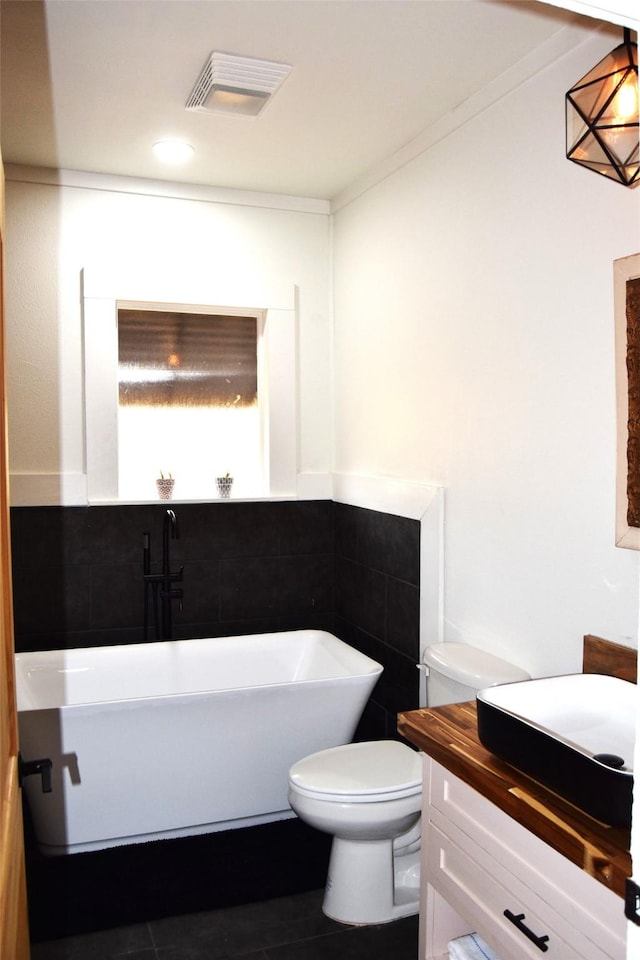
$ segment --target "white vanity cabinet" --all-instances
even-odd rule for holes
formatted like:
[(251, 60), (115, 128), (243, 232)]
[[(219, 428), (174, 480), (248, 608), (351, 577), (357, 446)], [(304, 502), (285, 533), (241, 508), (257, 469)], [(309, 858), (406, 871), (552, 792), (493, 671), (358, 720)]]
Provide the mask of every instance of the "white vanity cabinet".
[(626, 923), (623, 899), (562, 855), (430, 757), (424, 755), (422, 873), (420, 924), (420, 960), (445, 960), (448, 940), (476, 930), (503, 960), (624, 960)]

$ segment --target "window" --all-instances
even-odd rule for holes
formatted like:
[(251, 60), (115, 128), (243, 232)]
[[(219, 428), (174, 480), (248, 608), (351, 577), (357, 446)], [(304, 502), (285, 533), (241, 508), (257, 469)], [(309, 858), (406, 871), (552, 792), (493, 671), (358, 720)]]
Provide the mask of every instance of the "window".
[[(120, 278), (97, 268), (83, 271), (83, 294), (85, 374), (85, 446), (88, 502), (92, 503), (157, 499), (154, 480), (161, 470), (176, 477), (174, 499), (217, 499), (215, 477), (228, 471), (234, 475), (233, 496), (250, 498), (295, 496), (297, 479), (297, 418), (295, 288), (278, 283), (257, 289), (248, 284), (227, 286), (198, 277), (188, 281), (170, 276), (138, 277), (123, 273)], [(222, 342), (234, 328), (246, 345), (255, 338), (255, 374), (236, 367), (234, 378), (219, 360), (199, 368), (203, 344), (208, 338)], [(164, 420), (162, 428), (134, 422), (143, 408), (150, 410), (151, 383), (162, 367), (149, 342), (154, 338), (160, 352), (165, 351), (165, 374), (181, 368), (185, 375), (173, 377), (175, 405), (157, 405), (175, 419)], [(245, 411), (244, 442), (240, 445), (238, 423), (227, 434), (205, 418), (223, 407), (229, 413)], [(148, 371), (146, 388), (133, 385), (131, 346), (137, 338), (140, 366)], [(245, 400), (250, 378), (254, 376), (257, 406)], [(189, 288), (207, 296), (197, 303), (184, 295)], [(180, 417), (189, 413), (193, 425), (187, 429)], [(159, 338), (146, 335), (145, 322), (150, 333), (156, 323)], [(120, 344), (119, 323), (128, 330)], [(195, 381), (206, 384), (198, 398)], [(119, 288), (131, 295), (126, 300), (118, 298)], [(225, 406), (240, 396), (235, 411)], [(138, 464), (135, 468), (123, 463), (125, 457)], [(240, 458), (240, 447), (247, 451), (245, 461)], [(156, 446), (150, 446), (150, 436), (156, 436)], [(121, 402), (122, 392), (132, 392)]]
[(151, 499), (155, 494), (155, 477), (171, 474), (175, 481), (174, 496), (178, 499), (198, 499), (215, 495), (215, 476), (233, 475), (235, 496), (256, 496), (264, 492), (261, 416), (258, 387), (258, 340), (262, 325), (260, 316), (235, 316), (165, 310), (144, 310), (122, 307), (118, 308), (118, 489), (121, 499)]

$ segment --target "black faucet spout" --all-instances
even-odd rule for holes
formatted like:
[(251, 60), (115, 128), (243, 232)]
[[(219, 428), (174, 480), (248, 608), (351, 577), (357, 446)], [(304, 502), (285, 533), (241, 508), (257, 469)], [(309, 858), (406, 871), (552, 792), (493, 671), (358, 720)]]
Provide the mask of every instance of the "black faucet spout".
[[(152, 607), (155, 624), (155, 635), (157, 640), (171, 640), (173, 631), (172, 620), (172, 601), (177, 599), (182, 611), (183, 590), (172, 585), (183, 580), (183, 565), (176, 571), (171, 571), (170, 540), (179, 538), (178, 522), (174, 510), (167, 509), (163, 519), (163, 543), (161, 573), (151, 573), (150, 550), (150, 533), (143, 534), (143, 578), (145, 589), (144, 628), (144, 638), (148, 640), (149, 628), (149, 602), (151, 593), (153, 602)], [(158, 617), (157, 600), (161, 600), (161, 611)]]
[(167, 509), (163, 521), (163, 549), (161, 597), (162, 601), (162, 640), (171, 639), (173, 631), (172, 620), (172, 599), (182, 599), (182, 590), (170, 587), (173, 582), (182, 580), (183, 568), (176, 574), (171, 574), (170, 555), (170, 539), (179, 539), (179, 531), (177, 519), (175, 513), (172, 509)]
[(179, 539), (179, 533), (178, 522), (175, 513), (172, 509), (167, 509), (163, 521), (163, 574), (168, 574), (170, 569), (170, 555), (169, 536), (172, 539)]

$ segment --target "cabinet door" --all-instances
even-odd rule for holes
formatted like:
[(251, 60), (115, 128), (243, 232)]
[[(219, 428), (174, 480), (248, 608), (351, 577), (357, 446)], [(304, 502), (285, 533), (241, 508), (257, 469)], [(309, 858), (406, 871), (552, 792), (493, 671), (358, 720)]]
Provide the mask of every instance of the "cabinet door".
[[(531, 833), (488, 800), (438, 764), (425, 757), (423, 825), (423, 869), (425, 879), (467, 924), (466, 932), (477, 930), (504, 960), (544, 956), (550, 960), (623, 960), (625, 955), (626, 925), (622, 899)], [(434, 942), (425, 918), (423, 922), (423, 955), (427, 957)], [(443, 949), (440, 937), (436, 948)], [(431, 955), (438, 956), (434, 945)]]
[[(446, 835), (434, 828), (429, 831), (428, 870), (429, 880), (456, 910), (469, 921), (469, 930), (475, 930), (493, 946), (502, 960), (536, 960), (543, 957), (547, 960), (611, 960), (607, 955), (572, 926), (568, 919), (560, 917), (542, 900), (518, 880), (485, 855), (478, 861), (472, 858)], [(507, 919), (506, 910), (513, 919)]]

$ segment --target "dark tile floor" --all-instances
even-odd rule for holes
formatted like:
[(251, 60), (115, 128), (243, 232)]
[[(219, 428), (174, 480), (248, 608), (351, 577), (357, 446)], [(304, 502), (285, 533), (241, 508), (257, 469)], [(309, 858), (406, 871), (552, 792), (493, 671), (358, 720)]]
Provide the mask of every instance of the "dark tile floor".
[(158, 920), (52, 941), (37, 943), (32, 946), (32, 960), (227, 960), (234, 957), (249, 960), (382, 960), (416, 960), (418, 953), (418, 919), (414, 916), (380, 926), (350, 927), (329, 920), (321, 911), (323, 891), (317, 890), (298, 895)]

